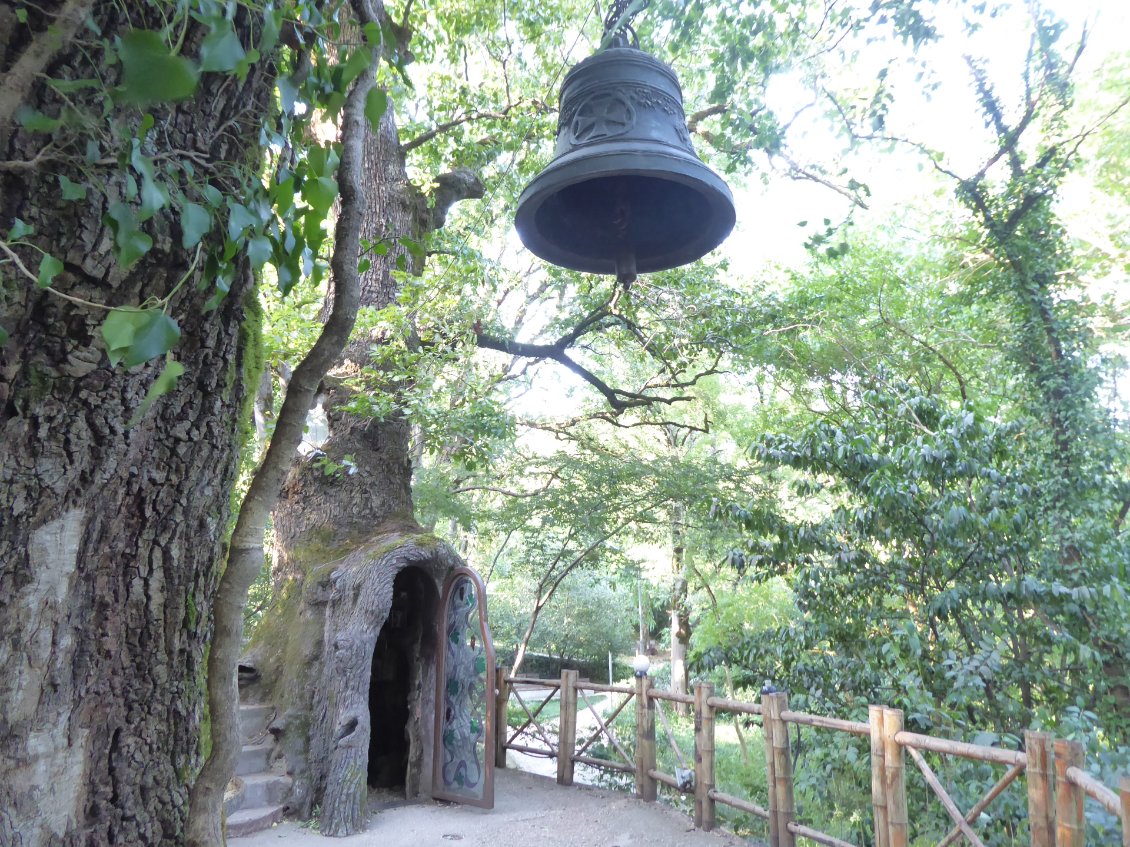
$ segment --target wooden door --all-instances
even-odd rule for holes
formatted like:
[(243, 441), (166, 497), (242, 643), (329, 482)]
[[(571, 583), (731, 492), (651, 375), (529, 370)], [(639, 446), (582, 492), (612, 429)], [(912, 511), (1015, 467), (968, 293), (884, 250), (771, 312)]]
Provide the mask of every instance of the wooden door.
[(438, 619), (439, 645), (437, 664), (436, 723), (432, 794), (437, 798), (493, 809), (494, 724), (495, 698), (494, 689), (495, 657), (488, 627), (485, 586), (478, 574), (470, 568), (458, 568), (447, 578), (441, 597)]

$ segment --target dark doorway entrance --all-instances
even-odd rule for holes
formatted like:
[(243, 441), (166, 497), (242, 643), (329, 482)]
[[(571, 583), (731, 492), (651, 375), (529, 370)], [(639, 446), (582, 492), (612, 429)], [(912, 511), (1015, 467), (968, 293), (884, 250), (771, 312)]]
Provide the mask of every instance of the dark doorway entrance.
[(368, 783), (372, 788), (402, 789), (406, 786), (408, 769), (420, 742), (420, 701), (421, 677), (434, 662), (436, 589), (424, 572), (416, 567), (406, 567), (394, 579), (392, 602), (388, 617), (377, 638), (373, 656), (369, 694), (371, 726), (368, 762)]

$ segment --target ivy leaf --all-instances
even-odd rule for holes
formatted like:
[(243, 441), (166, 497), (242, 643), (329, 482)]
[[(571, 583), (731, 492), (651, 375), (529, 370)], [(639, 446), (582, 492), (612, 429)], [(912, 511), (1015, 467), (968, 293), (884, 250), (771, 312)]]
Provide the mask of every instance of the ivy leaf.
[(16, 241), (24, 238), (34, 233), (34, 227), (16, 217), (8, 234), (9, 241)]
[(296, 100), (298, 95), (298, 88), (289, 78), (283, 77), (279, 77), (276, 81), (276, 85), (279, 92), (280, 104), (283, 112), (287, 114), (293, 114)]
[(249, 258), (254, 269), (259, 269), (271, 258), (272, 250), (270, 240), (264, 236), (260, 235), (252, 238), (248, 241), (247, 250)]
[(182, 246), (187, 249), (196, 246), (211, 227), (212, 223), (211, 213), (204, 207), (192, 202), (185, 204), (181, 211)]
[(74, 182), (64, 175), (60, 174), (58, 180), (60, 186), (63, 199), (69, 201), (82, 200), (86, 200), (86, 186)]
[(303, 184), (302, 191), (303, 198), (316, 212), (324, 214), (329, 210), (338, 194), (338, 186), (335, 180), (323, 176), (312, 180), (308, 180)]
[(131, 427), (140, 421), (152, 406), (157, 399), (171, 391), (179, 377), (186, 373), (183, 365), (169, 356), (161, 373), (149, 388), (145, 396), (127, 425)]
[(6, 344), (10, 337), (8, 331), (4, 327), (0, 326), (0, 347), (2, 347)]
[(369, 66), (372, 60), (372, 54), (368, 48), (362, 48), (353, 51), (345, 62), (340, 66), (341, 78), (338, 90), (345, 91), (353, 80)]
[(52, 118), (28, 106), (22, 106), (17, 113), (17, 119), (21, 126), (30, 132), (39, 132), (50, 133), (62, 125), (62, 120), (58, 118)]
[(132, 342), (124, 358), (125, 367), (131, 367), (168, 353), (179, 340), (181, 333), (179, 326), (175, 319), (161, 311), (153, 310), (142, 313), (148, 316), (148, 320), (137, 328)]
[(233, 241), (239, 239), (247, 229), (255, 227), (259, 221), (252, 211), (245, 205), (229, 201), (229, 207), (230, 213), (228, 225), (228, 237)]
[(183, 57), (175, 55), (170, 51), (163, 38), (156, 32), (144, 30), (132, 30), (121, 37), (118, 50), (123, 70), (120, 96), (124, 101), (139, 104), (182, 100), (192, 96), (196, 89), (199, 73), (195, 64)]
[(119, 248), (119, 260), (124, 268), (128, 268), (149, 251), (153, 245), (152, 237), (138, 229), (133, 229), (120, 234), (116, 240)]
[(271, 186), (269, 193), (271, 194), (274, 200), (276, 211), (280, 214), (284, 214), (293, 207), (294, 195), (294, 177), (290, 176), (284, 180)]
[(118, 202), (110, 205), (107, 211), (107, 217), (115, 234), (115, 245), (118, 249), (118, 258), (124, 269), (129, 267), (152, 248), (152, 239), (138, 228), (138, 223), (132, 208), (126, 203)]
[(223, 203), (223, 196), (221, 192), (211, 184), (204, 184), (200, 190), (204, 197), (213, 209), (217, 208)]
[(384, 114), (387, 109), (388, 103), (388, 98), (387, 93), (384, 89), (373, 86), (367, 94), (364, 111), (365, 115), (374, 131), (377, 131), (379, 123)]
[(283, 10), (274, 8), (273, 4), (267, 3), (263, 10), (263, 21), (259, 47), (259, 51), (264, 54), (270, 54), (277, 42), (280, 34), (283, 17)]
[(41, 259), (38, 270), (37, 283), (40, 288), (46, 288), (50, 286), (53, 280), (63, 269), (63, 263), (55, 257), (46, 253)]
[(148, 312), (135, 309), (114, 309), (108, 314), (101, 327), (100, 331), (103, 339), (106, 344), (109, 360), (112, 367), (116, 366), (122, 359), (132, 344), (138, 329), (142, 325), (148, 320)]
[(200, 67), (203, 72), (225, 72), (233, 70), (244, 58), (245, 51), (230, 21), (225, 18), (218, 18), (213, 21), (213, 29), (201, 44), (200, 55)]

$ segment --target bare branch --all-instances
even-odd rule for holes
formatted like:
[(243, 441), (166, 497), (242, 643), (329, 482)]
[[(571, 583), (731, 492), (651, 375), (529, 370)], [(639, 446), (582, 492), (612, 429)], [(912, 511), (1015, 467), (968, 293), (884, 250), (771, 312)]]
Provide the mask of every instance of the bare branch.
[(701, 121), (713, 116), (726, 113), (729, 109), (729, 104), (715, 104), (691, 114), (687, 119), (687, 127), (689, 132), (693, 134), (697, 132), (698, 125)]
[(500, 111), (494, 111), (474, 110), (458, 117), (441, 123), (402, 144), (402, 149), (406, 153), (418, 148), (428, 143), (437, 137), (462, 125), (483, 120), (505, 120), (514, 109), (526, 103), (531, 103), (536, 113), (544, 111), (545, 104), (535, 100), (520, 100), (508, 105)]

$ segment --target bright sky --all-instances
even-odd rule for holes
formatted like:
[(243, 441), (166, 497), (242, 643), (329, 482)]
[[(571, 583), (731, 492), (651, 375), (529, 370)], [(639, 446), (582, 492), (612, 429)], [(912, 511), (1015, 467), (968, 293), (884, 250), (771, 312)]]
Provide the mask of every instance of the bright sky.
[[(965, 55), (988, 57), (988, 69), (1002, 95), (1010, 83), (1019, 97), (1028, 36), (1017, 28), (1016, 15), (1024, 12), (1022, 0), (972, 38), (942, 38), (928, 49), (929, 64), (936, 69), (940, 86), (931, 98), (915, 96), (915, 81), (910, 78), (899, 80), (895, 68), (888, 79), (901, 88), (892, 111), (892, 131), (917, 139), (945, 152), (954, 172), (975, 173), (992, 145), (972, 92)], [(797, 265), (805, 260), (803, 245), (808, 232), (797, 226), (801, 220), (842, 219), (848, 209), (848, 202), (818, 184), (774, 176), (767, 185), (735, 190), (739, 221), (733, 235), (722, 248), (739, 274), (756, 275), (768, 264)], [(1127, 52), (1125, 36), (1130, 30), (1130, 2), (1126, 0), (1043, 0), (1045, 5), (1070, 25), (1060, 44), (1074, 43), (1086, 26), (1089, 44), (1079, 64), (1076, 79), (1090, 78), (1111, 54)], [(853, 174), (873, 190), (872, 206), (880, 216), (896, 208), (914, 209), (938, 184), (921, 176), (922, 158), (909, 151), (880, 156), (874, 153), (855, 158)], [(814, 118), (796, 147), (809, 161), (818, 161), (839, 143), (827, 134), (827, 127)], [(784, 115), (809, 97), (797, 83), (784, 80), (778, 85), (775, 104)], [(864, 80), (873, 78), (879, 67), (860, 64), (844, 70)], [(957, 18), (943, 23), (943, 32), (960, 30)], [(867, 215), (857, 215), (857, 222), (864, 222)]]

